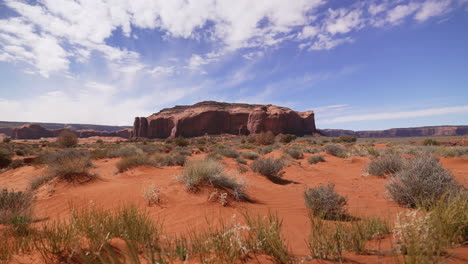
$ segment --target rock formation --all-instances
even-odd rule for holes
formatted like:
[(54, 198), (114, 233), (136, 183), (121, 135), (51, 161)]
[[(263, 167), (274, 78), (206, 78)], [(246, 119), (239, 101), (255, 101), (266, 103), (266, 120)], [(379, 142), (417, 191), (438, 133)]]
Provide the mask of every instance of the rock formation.
[[(57, 129), (47, 129), (37, 124), (27, 124), (13, 129), (12, 136), (13, 139), (36, 139), (53, 137), (57, 137), (65, 128)], [(95, 136), (110, 137), (115, 137), (130, 138), (131, 133), (131, 129), (124, 129), (116, 131), (98, 131), (87, 129), (89, 130), (81, 130), (73, 131), (78, 137), (83, 138), (91, 137)]]
[(394, 128), (385, 130), (367, 131), (358, 131), (335, 129), (323, 129), (319, 130), (323, 135), (328, 136), (336, 137), (344, 135), (352, 135), (357, 137), (366, 138), (381, 138), (404, 137), (417, 137), (444, 136), (459, 136), (468, 134), (468, 126), (428, 126), (426, 127), (402, 128)]
[(171, 108), (164, 109), (148, 117), (136, 117), (134, 123), (133, 137), (138, 138), (159, 138), (176, 137), (181, 136), (186, 137), (201, 136), (207, 134), (222, 134), (247, 135), (251, 133), (258, 133), (266, 131), (270, 131), (276, 134), (283, 133), (287, 133), (299, 135), (311, 134), (316, 131), (313, 111), (303, 112), (297, 112), (288, 108), (271, 105), (260, 105), (216, 102), (212, 101), (205, 101), (189, 106), (178, 106)]

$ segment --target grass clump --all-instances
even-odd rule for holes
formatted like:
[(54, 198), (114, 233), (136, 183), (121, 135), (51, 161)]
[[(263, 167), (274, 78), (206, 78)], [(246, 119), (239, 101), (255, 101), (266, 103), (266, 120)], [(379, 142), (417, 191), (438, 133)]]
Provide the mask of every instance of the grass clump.
[(312, 188), (307, 188), (304, 193), (304, 197), (307, 208), (311, 211), (313, 215), (318, 216), (325, 219), (333, 219), (335, 220), (344, 218), (347, 214), (345, 207), (347, 205), (347, 201), (346, 197), (339, 195), (334, 189), (334, 184), (329, 184), (325, 186), (320, 186)]
[(57, 140), (58, 145), (64, 148), (69, 148), (74, 146), (78, 144), (78, 138), (76, 134), (74, 132), (67, 129), (65, 129), (58, 135)]
[(309, 163), (311, 164), (315, 164), (320, 162), (324, 162), (326, 161), (324, 157), (322, 156), (324, 155), (317, 155), (310, 157), (308, 160)]
[(190, 144), (189, 140), (183, 137), (179, 136), (179, 137), (173, 139), (172, 143), (173, 143), (177, 146), (181, 147), (185, 147), (189, 145)]
[(280, 141), (281, 143), (285, 143), (286, 144), (291, 142), (297, 139), (297, 136), (292, 134), (285, 134), (280, 137)]
[(275, 143), (275, 135), (270, 131), (266, 131), (268, 132), (263, 132), (258, 134), (254, 136), (254, 140), (257, 145), (273, 145), (271, 144)]
[(240, 154), (236, 150), (228, 148), (221, 148), (217, 150), (217, 154), (218, 153), (223, 156), (231, 158), (238, 158)]
[(49, 175), (50, 179), (57, 178), (69, 181), (73, 181), (80, 180), (84, 178), (91, 180), (96, 178), (96, 175), (94, 175), (89, 172), (89, 168), (91, 168), (92, 164), (88, 151), (83, 150), (71, 149), (67, 149), (56, 153), (50, 153), (46, 159), (48, 166), (47, 174)]
[(0, 191), (0, 224), (5, 224), (5, 225), (18, 223), (21, 222), (29, 222), (30, 220), (31, 211), (32, 195), (27, 192), (17, 191), (10, 191), (5, 188)]
[(243, 158), (251, 160), (255, 160), (259, 158), (260, 155), (256, 152), (252, 151), (245, 151), (247, 152), (242, 152), (241, 155)]
[(339, 137), (339, 141), (345, 143), (353, 143), (357, 141), (357, 137), (356, 136), (344, 135)]
[(180, 181), (185, 184), (188, 190), (195, 191), (199, 189), (202, 185), (207, 184), (211, 185), (218, 189), (228, 192), (236, 201), (248, 200), (245, 190), (246, 184), (238, 181), (228, 174), (223, 165), (217, 161), (212, 159), (199, 159), (189, 161), (184, 165), (184, 169), (179, 178)]
[(402, 205), (410, 207), (425, 207), (430, 206), (436, 202), (443, 194), (450, 193), (455, 193), (459, 191), (460, 187), (453, 177), (450, 171), (442, 167), (437, 158), (428, 154), (424, 154), (415, 157), (408, 160), (401, 170), (394, 175), (386, 186), (387, 190), (394, 201)]
[(139, 155), (127, 156), (123, 157), (116, 165), (119, 172), (123, 172), (132, 168), (139, 166), (147, 165), (152, 166), (156, 166), (156, 163), (149, 156), (145, 155), (141, 154), (143, 155)]
[(394, 153), (389, 153), (391, 154), (386, 154), (381, 156), (377, 158), (372, 159), (370, 163), (368, 164), (367, 171), (368, 173), (377, 176), (382, 176), (390, 174), (393, 174), (401, 170), (404, 165), (404, 162), (402, 157), (398, 154)]
[(438, 141), (430, 138), (426, 139), (425, 139), (422, 144), (425, 146), (438, 146), (441, 144)]
[(147, 187), (142, 189), (143, 198), (148, 202), (148, 205), (154, 204), (158, 204), (160, 201), (160, 193), (161, 193), (160, 189), (157, 188), (155, 184), (152, 184)]
[(142, 155), (144, 154), (143, 150), (139, 148), (134, 145), (130, 145), (128, 146), (120, 147), (120, 148), (112, 150), (108, 153), (108, 157), (111, 158), (122, 157), (126, 157), (138, 155)]
[(336, 144), (330, 144), (325, 146), (325, 151), (326, 153), (340, 158), (344, 158), (347, 156), (347, 152), (345, 148), (340, 145)]
[(283, 174), (281, 170), (285, 167), (285, 163), (280, 159), (270, 158), (259, 158), (261, 159), (254, 160), (251, 165), (251, 169), (255, 172), (257, 172), (271, 179), (272, 178), (281, 178)]
[(12, 155), (10, 151), (8, 149), (4, 148), (0, 148), (0, 169), (8, 167), (12, 162)]

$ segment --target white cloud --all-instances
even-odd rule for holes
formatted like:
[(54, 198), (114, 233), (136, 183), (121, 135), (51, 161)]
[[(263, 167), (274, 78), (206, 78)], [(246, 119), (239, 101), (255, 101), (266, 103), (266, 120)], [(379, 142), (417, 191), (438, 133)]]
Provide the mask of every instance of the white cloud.
[(390, 10), (387, 15), (387, 22), (388, 22), (392, 24), (397, 24), (401, 23), (403, 19), (411, 15), (415, 12), (420, 8), (420, 4), (418, 3), (411, 2), (411, 3), (399, 5)]
[(415, 14), (415, 19), (422, 22), (432, 17), (434, 17), (442, 15), (447, 12), (450, 6), (451, 1), (450, 0), (447, 0), (443, 1), (427, 1), (423, 3), (419, 11)]
[(306, 39), (314, 37), (319, 33), (319, 28), (312, 26), (304, 26), (302, 30), (298, 35), (298, 39)]
[(310, 108), (316, 113), (324, 113), (322, 112), (328, 113), (331, 111), (340, 111), (344, 109), (346, 109), (350, 107), (348, 104), (338, 104), (336, 105), (330, 105), (326, 106), (316, 107)]
[(458, 113), (468, 113), (468, 106), (453, 106), (455, 107), (432, 108), (412, 111), (392, 112), (377, 113), (371, 114), (342, 116), (329, 119), (321, 120), (320, 123), (325, 124), (343, 123), (347, 122), (364, 121), (380, 120), (397, 119), (410, 118), (443, 115)]
[(168, 76), (173, 74), (174, 72), (174, 66), (162, 67), (164, 66), (157, 66), (152, 69), (148, 71), (148, 72), (154, 76), (160, 77), (161, 76)]
[(333, 35), (338, 33), (342, 34), (350, 32), (351, 30), (358, 29), (363, 26), (363, 23), (361, 17), (362, 12), (358, 9), (352, 10), (351, 11), (344, 9), (339, 9), (337, 10), (329, 10), (330, 14), (330, 18), (327, 22), (326, 28), (329, 33)]

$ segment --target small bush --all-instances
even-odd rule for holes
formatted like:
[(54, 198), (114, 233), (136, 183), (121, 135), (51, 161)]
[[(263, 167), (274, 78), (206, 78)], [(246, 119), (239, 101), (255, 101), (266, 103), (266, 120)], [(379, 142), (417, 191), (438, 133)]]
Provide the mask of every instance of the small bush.
[(311, 164), (315, 164), (321, 162), (325, 162), (325, 158), (321, 155), (317, 155), (310, 157), (308, 160), (309, 163)]
[(183, 183), (186, 185), (187, 189), (194, 191), (198, 190), (198, 188), (204, 184), (208, 184), (212, 185), (216, 188), (221, 189), (226, 191), (230, 191), (231, 196), (237, 201), (245, 200), (247, 197), (244, 191), (247, 184), (236, 181), (233, 177), (228, 174), (222, 164), (212, 159), (202, 159), (198, 160), (193, 160), (189, 161), (185, 164), (184, 169), (179, 179)]
[(86, 178), (90, 180), (96, 178), (96, 175), (90, 174), (89, 169), (92, 165), (92, 163), (88, 151), (72, 149), (64, 150), (59, 152), (50, 154), (46, 159), (48, 166), (47, 174), (49, 174), (51, 179), (55, 177), (69, 181), (73, 181), (83, 179), (81, 178)]
[(275, 143), (275, 135), (270, 131), (266, 131), (268, 132), (263, 132), (256, 135), (255, 136), (255, 143), (258, 145), (270, 145), (274, 143)]
[(247, 163), (248, 162), (240, 157), (237, 157), (236, 160), (237, 163), (246, 165)]
[(96, 144), (101, 144), (105, 142), (101, 139), (97, 139), (96, 142)]
[(289, 149), (285, 149), (285, 152), (293, 158), (296, 159), (300, 159), (304, 158), (303, 151), (301, 149), (295, 148), (287, 148)]
[(286, 143), (286, 144), (291, 142), (297, 139), (297, 136), (292, 134), (286, 134), (281, 136), (280, 141), (282, 143)]
[(326, 145), (325, 148), (326, 153), (327, 153), (334, 156), (341, 158), (345, 158), (347, 156), (347, 152), (345, 148), (344, 149), (341, 145), (333, 144), (328, 144), (330, 145)]
[(117, 149), (111, 150), (109, 151), (108, 156), (110, 158), (122, 157), (126, 157), (138, 155), (142, 155), (144, 154), (143, 150), (139, 148), (134, 145), (130, 145), (128, 146), (124, 146)]
[(15, 153), (17, 156), (25, 156), (25, 152), (22, 150), (16, 150)]
[(25, 219), (29, 219), (31, 214), (31, 209), (32, 195), (29, 193), (19, 191), (17, 192), (13, 191), (9, 191), (6, 189), (2, 189), (0, 193), (0, 224), (12, 224), (12, 222), (21, 218)]
[(399, 204), (411, 207), (422, 206), (424, 207), (429, 206), (436, 202), (443, 194), (457, 192), (460, 188), (459, 186), (452, 176), (449, 170), (442, 167), (436, 157), (425, 154), (409, 159), (403, 168), (392, 177), (386, 187), (392, 199)]
[(345, 207), (347, 203), (347, 199), (335, 192), (334, 188), (334, 184), (330, 184), (326, 186), (320, 186), (312, 188), (307, 188), (304, 193), (304, 197), (307, 208), (309, 208), (315, 216), (318, 216), (325, 219), (339, 219), (346, 216), (346, 211)]
[(23, 160), (19, 159), (15, 159), (17, 160), (12, 160), (12, 161), (9, 166), (10, 168), (15, 169), (20, 167), (24, 165)]
[(425, 139), (423, 142), (423, 145), (426, 146), (439, 146), (440, 144), (439, 142), (433, 139), (427, 138), (429, 139)]
[(247, 152), (242, 152), (241, 155), (243, 158), (251, 160), (255, 160), (259, 158), (259, 154), (255, 152), (251, 151), (245, 151)]
[(4, 148), (0, 148), (0, 170), (1, 168), (5, 168), (7, 167), (11, 164), (12, 160), (12, 155), (10, 151), (8, 149)]
[(177, 146), (182, 147), (188, 146), (190, 144), (189, 140), (188, 140), (185, 138), (180, 136), (178, 137), (173, 139), (173, 143)]
[(158, 204), (160, 200), (160, 191), (156, 186), (155, 184), (151, 184), (151, 185), (145, 188), (143, 188), (142, 193), (143, 193), (143, 197), (148, 203), (148, 205), (154, 204)]
[(251, 169), (255, 172), (257, 172), (268, 177), (279, 178), (283, 177), (281, 172), (285, 165), (283, 161), (280, 159), (268, 158), (264, 159), (260, 159), (254, 160), (251, 165)]
[(139, 166), (147, 165), (152, 166), (156, 166), (155, 162), (149, 157), (146, 155), (141, 154), (141, 155), (126, 156), (121, 159), (116, 165), (119, 172), (123, 172), (129, 169)]
[(72, 147), (78, 144), (78, 138), (76, 134), (74, 132), (67, 129), (65, 129), (58, 135), (57, 142), (61, 147), (68, 148)]
[(378, 158), (372, 159), (367, 168), (368, 173), (369, 173), (376, 176), (383, 176), (387, 174), (393, 174), (399, 171), (404, 166), (404, 162), (402, 158), (399, 154), (388, 154), (381, 156)]
[(344, 135), (345, 136), (340, 136), (339, 139), (340, 142), (349, 143), (353, 143), (357, 141), (357, 137), (356, 136)]
[(32, 179), (30, 182), (29, 186), (30, 190), (35, 190), (37, 189), (44, 184), (45, 184), (50, 181), (56, 176), (54, 175), (49, 174), (46, 174), (39, 176)]
[(7, 144), (11, 142), (11, 138), (9, 137), (4, 137), (2, 141), (3, 143)]
[(236, 158), (239, 157), (239, 152), (236, 151), (236, 150), (228, 148), (221, 148), (217, 150), (217, 154), (218, 153), (226, 157), (232, 158)]
[[(175, 155), (168, 155), (164, 156), (161, 158), (157, 158), (155, 161), (161, 166), (182, 166), (186, 163), (187, 159), (188, 158), (184, 155), (177, 154)], [(155, 157), (154, 155), (153, 158)]]
[(90, 158), (93, 160), (103, 159), (108, 157), (109, 151), (106, 149), (95, 149), (90, 152)]

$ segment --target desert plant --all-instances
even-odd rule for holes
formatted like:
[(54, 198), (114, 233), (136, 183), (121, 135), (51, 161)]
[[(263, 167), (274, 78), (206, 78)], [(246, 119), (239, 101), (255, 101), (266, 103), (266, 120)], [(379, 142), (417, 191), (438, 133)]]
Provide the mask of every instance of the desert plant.
[(251, 165), (252, 170), (270, 178), (279, 178), (283, 177), (281, 172), (285, 165), (283, 161), (280, 159), (268, 158), (262, 159), (264, 158), (259, 158), (261, 159), (254, 160)]
[(31, 180), (29, 184), (30, 191), (31, 190), (35, 190), (39, 188), (41, 186), (52, 180), (54, 177), (55, 179), (55, 175), (51, 174), (45, 174), (40, 176), (39, 176), (32, 179)]
[(346, 217), (347, 213), (345, 207), (347, 203), (346, 197), (339, 195), (334, 189), (334, 184), (329, 184), (325, 186), (320, 186), (312, 188), (307, 188), (304, 193), (304, 197), (307, 209), (308, 207), (314, 215), (326, 219), (342, 219)]
[(189, 145), (190, 144), (189, 140), (188, 140), (185, 138), (180, 136), (178, 137), (173, 139), (173, 143), (177, 146), (184, 147)]
[(222, 164), (212, 159), (199, 159), (189, 161), (184, 165), (184, 169), (179, 178), (180, 181), (185, 184), (188, 190), (195, 191), (199, 189), (204, 184), (209, 184), (224, 191), (228, 191), (234, 199), (239, 201), (248, 199), (245, 193), (246, 184), (238, 181), (233, 177), (228, 174)]
[(228, 148), (221, 148), (217, 150), (217, 154), (218, 153), (223, 156), (231, 158), (235, 158), (239, 157), (239, 152), (236, 151), (236, 150)]
[(155, 184), (152, 184), (142, 189), (143, 197), (148, 203), (148, 205), (155, 204), (159, 203), (160, 199), (160, 193), (161, 191), (157, 188)]
[(31, 214), (31, 210), (32, 196), (29, 192), (15, 191), (10, 191), (5, 188), (0, 191), (0, 224), (10, 224), (16, 220), (23, 219), (29, 221)]
[(250, 151), (245, 151), (247, 152), (242, 152), (241, 155), (242, 157), (247, 159), (254, 160), (258, 159), (260, 155), (256, 152)]
[(48, 166), (47, 174), (49, 174), (51, 178), (58, 178), (63, 179), (69, 181), (81, 180), (83, 178), (90, 180), (95, 179), (97, 176), (90, 173), (89, 169), (92, 165), (91, 158), (90, 160), (89, 152), (84, 150), (71, 149), (67, 149), (59, 152), (50, 154), (47, 158), (46, 162)]
[(4, 137), (2, 141), (3, 143), (7, 144), (11, 142), (11, 138), (9, 137)]
[(357, 141), (357, 137), (356, 136), (344, 135), (345, 136), (340, 136), (339, 138), (339, 142), (349, 143), (353, 143)]
[(238, 157), (235, 159), (237, 163), (246, 165), (247, 163), (248, 162), (241, 157)]
[(57, 140), (57, 142), (61, 147), (68, 148), (72, 147), (78, 144), (78, 138), (75, 132), (71, 131), (67, 129), (65, 129), (58, 135)]
[(94, 160), (107, 158), (109, 153), (110, 152), (106, 149), (95, 149), (90, 152), (90, 158)]
[(300, 159), (304, 158), (304, 155), (302, 150), (298, 148), (288, 148), (283, 151), (285, 152), (290, 156), (295, 159)]
[(127, 157), (136, 155), (140, 155), (144, 154), (143, 150), (139, 148), (134, 145), (130, 145), (128, 146), (124, 146), (117, 149), (110, 150), (108, 154), (109, 159), (110, 158), (121, 157)]
[(0, 148), (0, 169), (8, 167), (12, 161), (12, 155), (10, 151), (8, 149), (4, 148)]
[(121, 159), (116, 165), (119, 172), (123, 172), (129, 169), (139, 166), (147, 165), (152, 166), (156, 166), (156, 164), (149, 156), (145, 155), (135, 155), (131, 156), (126, 156)]
[(326, 145), (325, 148), (326, 153), (340, 158), (344, 158), (347, 156), (347, 152), (345, 148), (340, 145), (334, 144), (328, 144), (330, 145)]
[(321, 162), (325, 162), (325, 158), (321, 155), (317, 155), (310, 157), (308, 160), (309, 163), (311, 164), (315, 164)]
[(438, 200), (444, 193), (454, 193), (460, 191), (460, 186), (455, 180), (449, 170), (442, 167), (437, 158), (428, 154), (420, 155), (413, 158), (409, 159), (403, 168), (392, 177), (386, 187), (387, 190), (394, 201), (402, 205), (412, 207), (425, 207), (430, 206)]
[(263, 132), (256, 135), (255, 136), (255, 143), (258, 145), (270, 145), (274, 143), (275, 141), (275, 135), (270, 131), (266, 131), (268, 132)]
[(425, 146), (437, 146), (441, 144), (437, 141), (433, 139), (429, 138), (428, 138), (424, 140), (422, 144)]
[(346, 248), (347, 238), (347, 231), (345, 227), (342, 223), (337, 223), (334, 225), (328, 224), (323, 220), (319, 217), (314, 216), (310, 211), (308, 215), (310, 220), (311, 231), (306, 242), (312, 257), (321, 259), (336, 260), (340, 261), (343, 259), (342, 255)]
[(292, 134), (285, 134), (280, 137), (280, 142), (283, 143), (289, 143), (297, 139), (297, 136)]
[(404, 161), (400, 155), (395, 153), (396, 154), (386, 154), (377, 158), (372, 159), (370, 163), (368, 164), (367, 171), (368, 173), (377, 176), (383, 176), (389, 174), (393, 174), (401, 170), (404, 165)]

